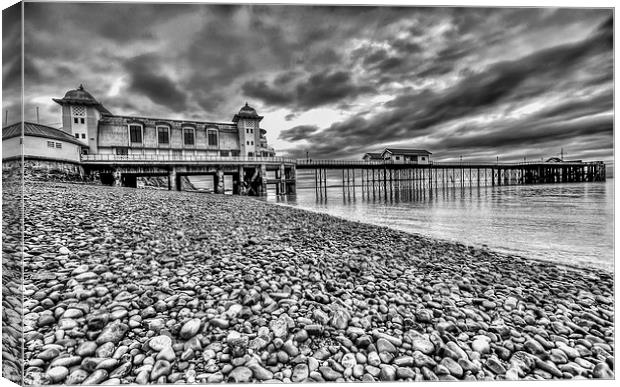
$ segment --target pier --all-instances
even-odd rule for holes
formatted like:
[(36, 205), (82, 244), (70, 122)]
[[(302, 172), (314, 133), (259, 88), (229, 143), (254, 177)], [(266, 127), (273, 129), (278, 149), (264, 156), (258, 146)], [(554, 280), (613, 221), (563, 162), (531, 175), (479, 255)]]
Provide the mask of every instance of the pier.
[(314, 185), (317, 197), (327, 196), (327, 181), (328, 171), (333, 171), (342, 176), (341, 180), (343, 191), (354, 191), (358, 187), (367, 192), (376, 192), (387, 195), (404, 190), (419, 192), (442, 188), (456, 188), (530, 184), (539, 184), (606, 181), (605, 165), (602, 161), (586, 162), (531, 162), (509, 163), (462, 163), (431, 162), (427, 164), (400, 163), (389, 160), (356, 161), (342, 160), (297, 160), (296, 168), (300, 170), (309, 169), (314, 171)]
[[(606, 181), (605, 165), (602, 161), (586, 162), (541, 162), (495, 163), (431, 162), (427, 164), (401, 163), (390, 160), (297, 160), (274, 157), (223, 157), (152, 155), (82, 155), (81, 162), (86, 174), (99, 179), (104, 184), (137, 188), (137, 177), (167, 176), (169, 190), (181, 190), (181, 176), (204, 175), (213, 177), (214, 193), (224, 193), (225, 188), (232, 189), (233, 194), (260, 196), (266, 195), (268, 186), (274, 186), (277, 195), (296, 194), (296, 170), (310, 170), (314, 172), (314, 187), (318, 196), (327, 196), (328, 171), (341, 177), (342, 190), (355, 190), (357, 186), (364, 190), (387, 194), (401, 190), (421, 191), (443, 188), (498, 186), (508, 185)], [(233, 187), (224, 187), (224, 176), (232, 176)]]

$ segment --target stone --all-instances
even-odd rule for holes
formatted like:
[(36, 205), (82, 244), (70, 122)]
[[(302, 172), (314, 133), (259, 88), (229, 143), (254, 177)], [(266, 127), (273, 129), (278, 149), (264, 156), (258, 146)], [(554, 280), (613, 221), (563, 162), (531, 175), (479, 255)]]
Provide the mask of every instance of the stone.
[(106, 342), (98, 347), (95, 352), (96, 353), (96, 357), (103, 358), (107, 358), (112, 356), (114, 352), (115, 348), (115, 344), (111, 342)]
[(253, 374), (251, 370), (247, 367), (243, 366), (239, 366), (234, 368), (228, 375), (228, 381), (235, 383), (249, 383), (252, 378)]
[(489, 340), (481, 339), (480, 338), (474, 340), (471, 345), (473, 350), (481, 354), (487, 354), (491, 352), (491, 348), (490, 345)]
[(332, 317), (330, 323), (332, 327), (339, 330), (343, 330), (347, 328), (350, 317), (348, 313), (344, 310), (342, 309), (338, 309), (333, 312)]
[[(269, 326), (275, 337), (285, 339), (288, 333), (288, 324), (284, 319), (280, 318), (277, 319), (273, 320), (272, 320), (269, 325)], [(307, 326), (305, 330), (308, 330)]]
[(60, 383), (69, 375), (69, 371), (66, 367), (60, 366), (56, 366), (58, 367), (53, 367), (47, 370), (46, 374), (50, 379), (53, 383)]
[(498, 375), (503, 375), (507, 372), (505, 368), (499, 360), (495, 357), (491, 356), (486, 361), (485, 366), (495, 374)]
[(412, 350), (416, 351), (416, 350), (421, 352), (427, 355), (433, 354), (435, 350), (434, 344), (429, 340), (425, 338), (422, 336), (417, 336), (412, 339), (411, 346), (412, 346)]
[(172, 339), (168, 336), (164, 335), (160, 335), (152, 338), (149, 341), (149, 347), (153, 350), (158, 352), (167, 347), (171, 347), (172, 343)]
[(446, 368), (450, 374), (458, 378), (462, 378), (464, 372), (462, 368), (456, 361), (451, 358), (445, 358), (441, 360), (440, 365)]
[(614, 373), (606, 363), (602, 362), (597, 364), (596, 364), (593, 370), (592, 371), (592, 375), (594, 378), (601, 379), (614, 379)]
[(386, 365), (382, 366), (380, 371), (379, 378), (382, 381), (392, 381), (396, 380), (396, 370), (393, 366), (389, 365)]
[(69, 385), (73, 385), (82, 384), (83, 381), (89, 376), (88, 372), (82, 369), (79, 368), (70, 373), (66, 380), (65, 379), (65, 384)]
[(171, 346), (166, 346), (168, 347), (164, 347), (161, 351), (160, 350), (156, 357), (156, 360), (165, 360), (171, 362), (175, 360), (176, 356), (174, 351)]
[(297, 383), (303, 382), (307, 380), (309, 376), (309, 369), (307, 365), (305, 364), (297, 364), (293, 369), (291, 379), (292, 382)]
[(85, 379), (85, 380), (81, 383), (85, 385), (92, 384), (99, 384), (106, 380), (108, 376), (108, 372), (107, 371), (102, 369), (97, 369), (99, 370), (96, 370)]
[(82, 357), (86, 357), (94, 355), (97, 348), (97, 344), (95, 342), (91, 341), (86, 341), (81, 344), (80, 344), (76, 350), (75, 354)]
[(107, 324), (103, 329), (99, 336), (97, 337), (96, 342), (98, 344), (102, 344), (107, 342), (111, 342), (117, 344), (122, 339), (129, 328), (127, 325), (118, 321), (114, 321), (114, 322)]
[(397, 379), (407, 380), (410, 379), (414, 379), (416, 376), (415, 372), (412, 368), (402, 367), (398, 367), (396, 370), (396, 375)]
[(378, 353), (384, 352), (391, 353), (397, 353), (398, 351), (397, 349), (391, 342), (384, 338), (379, 338), (376, 343)]
[(334, 381), (339, 378), (343, 375), (334, 370), (330, 367), (323, 366), (325, 367), (319, 367), (319, 371), (324, 379), (327, 381)]
[(348, 368), (353, 368), (357, 363), (356, 359), (355, 354), (351, 353), (348, 353), (344, 355), (340, 361), (340, 363), (345, 369)]
[(152, 370), (150, 374), (150, 381), (154, 381), (158, 380), (161, 376), (166, 376), (170, 374), (172, 367), (171, 363), (169, 361), (165, 360), (157, 360), (154, 364)]
[(318, 324), (309, 324), (304, 327), (305, 330), (309, 336), (318, 336), (322, 334), (323, 330), (323, 326)]
[(183, 339), (189, 339), (196, 335), (199, 331), (201, 327), (202, 324), (200, 319), (196, 318), (195, 318), (186, 322), (182, 327), (179, 333), (179, 336)]

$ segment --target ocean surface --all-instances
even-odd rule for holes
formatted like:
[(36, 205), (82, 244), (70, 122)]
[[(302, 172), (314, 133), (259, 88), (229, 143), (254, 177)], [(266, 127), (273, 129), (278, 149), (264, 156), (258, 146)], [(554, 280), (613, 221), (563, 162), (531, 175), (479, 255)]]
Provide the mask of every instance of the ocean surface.
[[(326, 198), (317, 197), (316, 190), (312, 188), (314, 176), (304, 171), (298, 171), (298, 187), (296, 196), (277, 197), (271, 189), (265, 200), (349, 219), (471, 245), (488, 247), (505, 253), (575, 265), (613, 270), (614, 261), (613, 240), (613, 214), (614, 208), (613, 193), (613, 179), (598, 183), (572, 183), (511, 186), (450, 188), (433, 190), (432, 194), (412, 194), (410, 190), (404, 190), (399, 193), (393, 192), (391, 196), (358, 187), (344, 192), (337, 175), (329, 178)], [(192, 182), (199, 188), (203, 185), (199, 178), (192, 178)]]

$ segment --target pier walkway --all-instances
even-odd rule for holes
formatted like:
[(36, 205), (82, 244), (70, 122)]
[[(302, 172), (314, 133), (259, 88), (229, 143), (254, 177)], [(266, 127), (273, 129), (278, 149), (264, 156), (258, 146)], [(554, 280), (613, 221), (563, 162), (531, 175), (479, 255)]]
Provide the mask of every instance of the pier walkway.
[[(425, 164), (395, 162), (391, 160), (330, 160), (290, 159), (275, 157), (212, 157), (185, 155), (82, 155), (81, 160), (85, 173), (98, 176), (104, 184), (137, 187), (137, 177), (168, 176), (169, 189), (181, 190), (181, 176), (200, 175), (213, 175), (213, 185), (215, 193), (224, 193), (224, 175), (232, 176), (234, 194), (241, 194), (261, 196), (266, 194), (268, 185), (274, 185), (278, 194), (294, 194), (296, 189), (296, 170), (314, 170), (314, 186), (318, 196), (326, 195), (328, 171), (341, 171), (343, 187), (349, 189), (361, 185), (362, 189), (395, 190), (399, 189), (426, 190), (435, 188), (476, 186), (606, 181), (605, 165), (602, 161), (584, 162), (579, 161), (555, 162), (485, 163), (479, 162), (432, 162)], [(274, 177), (268, 178), (268, 172), (272, 172)]]

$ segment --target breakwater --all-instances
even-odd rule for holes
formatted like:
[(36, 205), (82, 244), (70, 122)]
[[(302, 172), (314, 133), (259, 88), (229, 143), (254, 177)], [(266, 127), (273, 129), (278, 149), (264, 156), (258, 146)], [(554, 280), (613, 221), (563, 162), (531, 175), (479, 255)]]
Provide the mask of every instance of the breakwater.
[(137, 383), (286, 381), (463, 380), (578, 378), (613, 378), (613, 276), (602, 270), (580, 270), (443, 241), (244, 198), (181, 192), (141, 190), (37, 182), (26, 184), (24, 279), (25, 372), (28, 383)]

